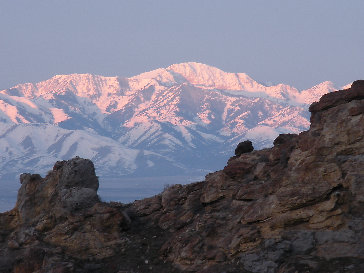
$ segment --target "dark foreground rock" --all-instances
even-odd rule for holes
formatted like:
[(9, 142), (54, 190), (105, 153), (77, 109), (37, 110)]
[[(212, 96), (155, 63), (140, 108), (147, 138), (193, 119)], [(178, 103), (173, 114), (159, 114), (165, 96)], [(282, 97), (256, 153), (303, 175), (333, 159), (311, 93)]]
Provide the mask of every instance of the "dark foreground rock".
[(242, 154), (251, 152), (255, 149), (254, 148), (251, 141), (247, 140), (246, 141), (240, 142), (235, 150), (235, 155), (238, 156), (242, 155)]
[(52, 171), (44, 178), (37, 175), (23, 174), (16, 207), (11, 211), (0, 214), (0, 272), (281, 272), (364, 272), (364, 87), (362, 82), (355, 82), (352, 89), (341, 91), (326, 95), (310, 108), (312, 113), (310, 130), (297, 135), (282, 135), (277, 138), (273, 148), (241, 154), (230, 159), (224, 170), (207, 175), (205, 181), (184, 186), (176, 185), (168, 188), (159, 195), (129, 204), (103, 203), (97, 197), (98, 181), (91, 161), (79, 158), (56, 163)]

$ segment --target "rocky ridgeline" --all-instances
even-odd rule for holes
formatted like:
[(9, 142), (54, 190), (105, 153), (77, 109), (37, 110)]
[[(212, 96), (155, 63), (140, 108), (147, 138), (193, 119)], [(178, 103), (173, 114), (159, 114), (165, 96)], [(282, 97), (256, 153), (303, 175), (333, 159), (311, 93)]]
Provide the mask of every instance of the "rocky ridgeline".
[(101, 202), (97, 195), (98, 181), (91, 161), (79, 158), (56, 163), (52, 171), (44, 178), (37, 175), (23, 174), (20, 179), (22, 183), (15, 208), (0, 215), (0, 272), (340, 272), (364, 272), (364, 81), (355, 81), (350, 89), (324, 95), (319, 102), (311, 105), (311, 126), (309, 130), (298, 135), (281, 135), (275, 140), (273, 148), (253, 151), (249, 142), (240, 145), (223, 170), (207, 175), (205, 181), (184, 186), (178, 185), (167, 188), (159, 195), (129, 204), (109, 203)]

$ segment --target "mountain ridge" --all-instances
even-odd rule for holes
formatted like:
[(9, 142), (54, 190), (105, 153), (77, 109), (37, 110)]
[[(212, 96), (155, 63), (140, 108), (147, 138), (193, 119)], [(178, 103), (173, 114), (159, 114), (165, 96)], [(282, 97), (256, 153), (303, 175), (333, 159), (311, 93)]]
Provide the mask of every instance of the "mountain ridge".
[[(116, 176), (134, 173), (145, 174), (164, 172), (168, 169), (173, 173), (185, 173), (195, 169), (199, 173), (211, 166), (219, 169), (226, 161), (229, 154), (225, 152), (226, 146), (233, 150), (235, 145), (249, 136), (256, 147), (260, 148), (272, 145), (273, 139), (280, 133), (297, 133), (308, 128), (308, 105), (323, 94), (334, 91), (335, 87), (331, 82), (324, 82), (310, 89), (299, 91), (293, 87), (282, 84), (267, 87), (258, 83), (244, 73), (228, 73), (211, 66), (191, 62), (177, 64), (147, 72), (129, 78), (109, 77), (87, 74), (57, 75), (47, 80), (36, 83), (19, 84), (11, 88), (0, 91), (0, 130), (5, 133), (10, 125), (18, 126), (17, 132), (36, 141), (37, 131), (42, 130), (44, 135), (52, 138), (49, 129), (41, 129), (37, 124), (53, 124), (63, 130), (56, 130), (61, 138), (67, 138), (70, 130), (79, 135), (79, 141), (71, 142), (60, 150), (69, 150), (75, 153), (62, 153), (54, 151), (50, 154), (41, 151), (47, 151), (51, 145), (34, 150), (34, 156), (21, 147), (22, 138), (18, 143), (11, 142), (4, 133), (0, 139), (0, 150), (4, 156), (0, 160), (0, 176), (6, 174), (7, 161), (11, 159), (20, 162), (34, 162), (23, 167), (28, 171), (42, 170), (46, 171), (45, 166), (36, 165), (37, 158), (48, 158), (47, 162), (51, 162), (55, 159), (66, 159), (66, 155), (87, 157), (93, 159), (100, 176)], [(114, 149), (128, 153), (127, 148), (140, 155), (133, 164), (120, 166), (119, 173), (109, 171), (114, 164), (111, 159), (122, 162), (124, 158), (110, 156), (109, 167), (104, 168), (97, 156), (92, 150), (77, 155), (73, 145), (82, 146), (81, 139), (93, 139), (98, 136), (108, 138)], [(110, 146), (101, 139), (99, 150), (110, 151)], [(150, 160), (146, 154), (154, 154), (158, 159)], [(19, 148), (15, 152), (9, 143)], [(24, 125), (29, 124), (25, 133)], [(16, 165), (9, 169), (16, 170)], [(131, 169), (131, 165), (137, 166)]]
[[(85, 85), (74, 89), (87, 90), (87, 86), (92, 86), (103, 89), (102, 84), (109, 83), (108, 87), (113, 91), (117, 92), (121, 88), (114, 85), (119, 84), (123, 87), (122, 83), (126, 84), (125, 81), (149, 83), (148, 80), (155, 80), (159, 82), (168, 84), (185, 83), (208, 89), (216, 89), (255, 92), (264, 91), (270, 93), (274, 93), (273, 89), (279, 91), (286, 89), (294, 93), (300, 93), (307, 92), (320, 86), (325, 85), (333, 90), (337, 90), (333, 83), (329, 81), (322, 82), (308, 89), (305, 89), (300, 91), (289, 85), (280, 83), (272, 86), (266, 86), (257, 82), (245, 73), (236, 73), (226, 72), (215, 67), (195, 62), (185, 62), (187, 63), (174, 64), (166, 68), (160, 68), (133, 76), (128, 78), (124, 78), (116, 76), (105, 76), (86, 73), (81, 74), (77, 73), (56, 75), (47, 80), (41, 81), (37, 83), (27, 83), (19, 84), (11, 88), (0, 91), (1, 93), (18, 88), (25, 89), (24, 95), (29, 98), (34, 98), (34, 90), (43, 90), (46, 85), (54, 85), (70, 88), (64, 85), (65, 81), (71, 84), (81, 82)], [(133, 89), (143, 88), (147, 85), (142, 84), (138, 85), (134, 83)], [(88, 93), (80, 94), (77, 95), (88, 95), (88, 97), (96, 95), (95, 93)], [(37, 96), (45, 95), (50, 92), (40, 92)], [(85, 81), (89, 83), (89, 85), (85, 84)], [(320, 97), (315, 97), (316, 101)]]

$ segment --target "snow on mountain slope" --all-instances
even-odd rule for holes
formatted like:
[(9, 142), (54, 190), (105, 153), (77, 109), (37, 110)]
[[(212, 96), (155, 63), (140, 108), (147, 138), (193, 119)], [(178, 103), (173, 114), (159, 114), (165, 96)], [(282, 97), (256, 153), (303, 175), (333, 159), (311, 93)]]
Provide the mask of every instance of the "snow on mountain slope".
[(130, 174), (137, 171), (139, 167), (146, 168), (145, 164), (137, 158), (142, 157), (151, 164), (156, 160), (160, 160), (169, 161), (166, 158), (156, 153), (127, 148), (115, 140), (82, 130), (67, 130), (51, 124), (25, 124), (9, 126), (1, 124), (1, 128), (5, 130), (0, 136), (0, 172), (0, 176), (12, 174), (16, 177), (21, 172), (33, 171), (37, 169), (45, 173), (55, 161), (68, 159), (77, 156), (88, 158), (92, 160), (95, 164), (98, 174), (102, 176), (117, 176)]
[[(243, 95), (245, 94), (253, 93), (253, 96), (260, 97), (260, 96), (286, 100), (287, 96), (293, 97), (299, 94), (298, 90), (290, 86), (282, 84), (267, 87), (255, 81), (246, 74), (244, 73), (228, 73), (214, 67), (198, 63), (183, 63), (170, 66), (168, 69), (180, 75), (187, 80), (191, 84), (203, 88), (212, 89), (231, 90), (240, 91), (240, 93), (235, 93)], [(234, 92), (230, 93), (234, 94)]]
[(227, 73), (217, 68), (193, 62), (172, 65), (129, 78), (107, 77), (85, 74), (57, 75), (48, 80), (37, 83), (19, 84), (12, 88), (0, 91), (0, 147), (2, 154), (0, 165), (0, 175), (12, 172), (47, 170), (55, 160), (64, 159), (77, 155), (87, 157), (95, 161), (99, 174), (105, 176), (166, 174), (195, 173), (203, 173), (223, 166), (238, 142), (250, 137), (256, 148), (268, 147), (279, 133), (299, 132), (308, 128), (309, 122), (308, 105), (326, 93), (336, 89), (331, 82), (325, 82), (306, 90), (300, 91), (288, 85), (263, 86), (244, 73)]
[[(300, 103), (309, 104), (313, 102), (318, 101), (324, 94), (337, 90), (332, 82), (328, 81), (319, 84), (309, 89), (305, 90), (304, 90), (296, 97), (296, 101)], [(349, 87), (348, 85), (348, 89), (351, 85), (351, 83)]]

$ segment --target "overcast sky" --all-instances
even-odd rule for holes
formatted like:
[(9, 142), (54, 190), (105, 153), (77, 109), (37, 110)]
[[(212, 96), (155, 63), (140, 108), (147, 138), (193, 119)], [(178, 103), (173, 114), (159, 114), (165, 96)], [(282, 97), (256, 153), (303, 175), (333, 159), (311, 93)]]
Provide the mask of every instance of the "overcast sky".
[(228, 72), (245, 72), (258, 82), (285, 83), (303, 89), (327, 80), (333, 81), (338, 87), (360, 78), (364, 80), (364, 0), (250, 0), (178, 0), (129, 0), (0, 0), (0, 89), (8, 88), (18, 83), (46, 80), (56, 74), (83, 73), (90, 73), (108, 76), (131, 76), (160, 67), (166, 67), (174, 63), (193, 61), (209, 64)]

